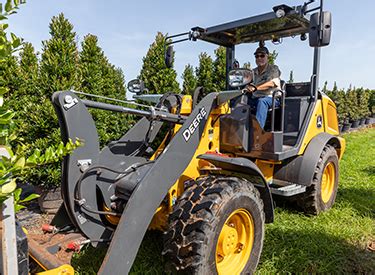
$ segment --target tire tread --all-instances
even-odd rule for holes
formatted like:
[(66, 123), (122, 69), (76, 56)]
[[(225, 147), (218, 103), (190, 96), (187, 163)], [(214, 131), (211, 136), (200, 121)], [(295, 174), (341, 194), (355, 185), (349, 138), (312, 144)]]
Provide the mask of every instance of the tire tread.
[(180, 272), (188, 274), (198, 274), (201, 266), (205, 264), (203, 254), (207, 247), (206, 240), (206, 232), (211, 229), (215, 218), (215, 214), (223, 201), (230, 199), (232, 195), (238, 192), (245, 192), (252, 195), (261, 210), (261, 218), (264, 225), (265, 218), (263, 208), (263, 202), (257, 189), (246, 180), (234, 177), (214, 176), (207, 176), (197, 179), (193, 185), (190, 180), (187, 188), (182, 196), (177, 201), (173, 212), (169, 218), (169, 228), (165, 234), (163, 255), (167, 257), (169, 261), (168, 270), (173, 273)]

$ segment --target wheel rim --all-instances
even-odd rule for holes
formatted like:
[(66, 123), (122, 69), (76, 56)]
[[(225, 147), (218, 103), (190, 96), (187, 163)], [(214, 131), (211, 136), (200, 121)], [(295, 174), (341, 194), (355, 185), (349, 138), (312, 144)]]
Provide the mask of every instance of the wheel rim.
[(321, 197), (324, 203), (327, 203), (330, 199), (333, 193), (335, 182), (335, 168), (334, 164), (331, 162), (326, 165), (326, 166), (323, 172), (321, 184)]
[(216, 266), (219, 274), (239, 274), (245, 267), (250, 257), (250, 255), (254, 241), (254, 223), (251, 215), (246, 209), (237, 209), (226, 220), (221, 230), (216, 247)]

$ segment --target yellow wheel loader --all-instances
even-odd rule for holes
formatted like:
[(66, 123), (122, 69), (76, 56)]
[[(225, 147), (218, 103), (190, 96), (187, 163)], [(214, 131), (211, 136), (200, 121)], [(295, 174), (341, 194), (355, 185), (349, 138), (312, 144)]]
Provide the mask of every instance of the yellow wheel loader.
[[(170, 93), (163, 95), (141, 94), (146, 88), (141, 80), (131, 81), (128, 86), (134, 97), (152, 104), (141, 109), (125, 107), (115, 100), (109, 103), (81, 98), (83, 93), (72, 91), (55, 92), (52, 99), (59, 121), (63, 140), (80, 138), (85, 143), (64, 159), (61, 188), (64, 202), (51, 222), (49, 239), (41, 243), (29, 236), (29, 256), (52, 275), (73, 272), (67, 261), (59, 256), (68, 249), (75, 250), (85, 244), (109, 247), (98, 274), (128, 274), (147, 229), (165, 231), (163, 254), (167, 261), (166, 271), (174, 273), (199, 274), (246, 274), (255, 272), (262, 251), (265, 224), (274, 220), (273, 195), (292, 198), (309, 214), (318, 214), (332, 207), (337, 193), (339, 173), (339, 162), (345, 150), (345, 141), (339, 135), (336, 107), (330, 98), (318, 90), (320, 57), (320, 48), (329, 44), (331, 28), (331, 14), (323, 10), (322, 0), (318, 5), (310, 1), (299, 6), (278, 5), (267, 13), (207, 28), (195, 27), (182, 35), (188, 38), (172, 41), (180, 35), (170, 36), (169, 44), (184, 40), (205, 41), (226, 47), (227, 90), (204, 94), (204, 88), (197, 88), (193, 96)], [(251, 71), (235, 67), (235, 46), (244, 43), (258, 43), (262, 45), (267, 41), (279, 41), (283, 38), (301, 36), (302, 43), (307, 39), (314, 52), (312, 73), (309, 81), (300, 83), (288, 83), (272, 95), (273, 101), (280, 100), (280, 106), (270, 109), (266, 126), (262, 129), (246, 101), (245, 86), (252, 83)], [(100, 149), (97, 130), (88, 108), (96, 108), (143, 117), (122, 137)], [(164, 138), (159, 147), (153, 151), (151, 144), (164, 132)], [(170, 64), (174, 52), (169, 45), (166, 49), (166, 64)], [(160, 131), (166, 125), (167, 131)]]

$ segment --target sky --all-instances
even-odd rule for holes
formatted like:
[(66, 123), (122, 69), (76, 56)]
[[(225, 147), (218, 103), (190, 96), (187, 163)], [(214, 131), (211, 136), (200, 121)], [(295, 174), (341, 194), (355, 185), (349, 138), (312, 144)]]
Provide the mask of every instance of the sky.
[[(42, 41), (50, 38), (49, 25), (51, 18), (62, 12), (73, 25), (79, 45), (88, 33), (98, 36), (100, 46), (111, 63), (123, 70), (126, 82), (138, 76), (142, 65), (142, 59), (146, 54), (158, 31), (172, 35), (188, 31), (194, 26), (207, 27), (271, 11), (273, 6), (284, 4), (291, 6), (301, 5), (304, 1), (290, 0), (274, 0), (254, 1), (247, 0), (227, 1), (193, 0), (187, 1), (165, 0), (146, 1), (146, 0), (131, 1), (109, 0), (105, 1), (91, 0), (61, 0), (57, 1), (27, 0), (27, 3), (21, 6), (17, 14), (10, 16), (9, 24), (11, 31), (33, 45), (40, 52), (42, 48)], [(332, 12), (332, 29), (331, 44), (321, 50), (320, 87), (327, 80), (329, 89), (336, 80), (338, 88), (361, 87), (375, 89), (374, 67), (375, 63), (375, 34), (371, 29), (375, 24), (375, 0), (324, 0), (324, 9)], [(280, 45), (266, 44), (270, 51), (275, 50), (279, 53), (276, 62), (282, 73), (282, 79), (288, 80), (291, 70), (295, 81), (309, 81), (312, 71), (313, 50), (308, 46), (308, 40), (303, 42), (296, 38), (285, 38)], [(198, 57), (201, 52), (206, 52), (214, 58), (215, 45), (201, 41), (193, 42), (189, 41), (175, 45), (175, 66), (178, 76), (178, 81), (182, 84), (182, 73), (186, 64), (199, 65)], [(255, 44), (243, 44), (236, 48), (236, 58), (241, 64), (248, 62), (255, 64), (253, 53), (258, 45)]]

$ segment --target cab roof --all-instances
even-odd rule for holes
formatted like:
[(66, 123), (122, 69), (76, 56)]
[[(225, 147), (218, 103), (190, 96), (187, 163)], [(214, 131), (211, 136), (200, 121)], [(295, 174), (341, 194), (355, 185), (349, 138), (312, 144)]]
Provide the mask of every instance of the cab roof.
[(309, 20), (304, 15), (303, 6), (291, 7), (284, 5), (280, 5), (274, 7), (272, 12), (267, 13), (242, 19), (218, 25), (206, 28), (196, 27), (192, 28), (192, 32), (198, 32), (198, 39), (202, 40), (223, 46), (228, 47), (244, 43), (250, 43), (277, 39), (285, 37), (291, 37), (303, 34), (308, 33), (309, 29)]

